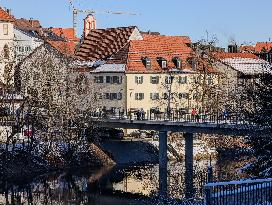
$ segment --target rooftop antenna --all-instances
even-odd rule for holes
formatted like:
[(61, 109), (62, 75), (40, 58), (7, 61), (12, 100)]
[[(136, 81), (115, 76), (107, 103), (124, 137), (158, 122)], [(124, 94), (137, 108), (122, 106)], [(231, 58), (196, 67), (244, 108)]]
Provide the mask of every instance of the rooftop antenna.
[(75, 8), (74, 3), (73, 5), (73, 0), (68, 0), (70, 5), (70, 8), (72, 8), (73, 16), (73, 28), (76, 34), (77, 28), (77, 15), (80, 13), (84, 13), (88, 15), (101, 14), (105, 14), (122, 15), (126, 15), (135, 16), (140, 14), (135, 13), (119, 11), (97, 11), (93, 9), (82, 10), (82, 9)]

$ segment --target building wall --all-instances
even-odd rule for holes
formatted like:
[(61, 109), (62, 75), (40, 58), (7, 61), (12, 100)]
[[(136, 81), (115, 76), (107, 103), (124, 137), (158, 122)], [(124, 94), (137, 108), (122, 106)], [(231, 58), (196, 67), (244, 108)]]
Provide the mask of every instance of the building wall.
[[(200, 109), (202, 106), (202, 101), (200, 97), (203, 92), (200, 84), (198, 87), (195, 79), (201, 75), (197, 73), (186, 73), (172, 74), (170, 75), (166, 73), (92, 73), (90, 79), (94, 99), (92, 107), (97, 110), (101, 109), (105, 106), (108, 111), (115, 108), (118, 113), (119, 109), (131, 110), (144, 109), (146, 112), (153, 108), (159, 108), (162, 113), (166, 111), (169, 104), (171, 109), (182, 109), (191, 112), (192, 108), (196, 108)], [(122, 83), (119, 84), (115, 83), (106, 83), (106, 76), (117, 76), (122, 77)], [(121, 93), (122, 97), (121, 99), (109, 99), (106, 93)], [(207, 86), (213, 87), (218, 83), (217, 74), (212, 77), (212, 83)], [(151, 83), (151, 77), (157, 77), (159, 83)], [(165, 78), (173, 78), (172, 84), (166, 84)], [(94, 80), (99, 77), (103, 77), (103, 83), (98, 83)], [(180, 78), (186, 78), (186, 82), (180, 83)], [(136, 82), (136, 78), (142, 79), (142, 82)], [(172, 93), (172, 97), (168, 100), (169, 93)], [(152, 98), (151, 100), (151, 94), (153, 95)], [(143, 100), (141, 98), (143, 94)]]
[[(116, 112), (120, 111), (118, 110), (126, 109), (126, 85), (127, 83), (126, 78), (124, 72), (118, 72), (112, 73), (106, 72), (102, 72), (100, 73), (92, 73), (90, 82), (93, 88), (93, 91), (94, 99), (92, 107), (97, 110), (101, 109), (105, 106), (107, 110), (116, 109)], [(123, 80), (119, 83), (113, 82), (106, 82), (106, 78), (110, 78), (113, 79), (113, 77), (117, 77)], [(99, 83), (94, 79), (99, 78), (99, 77), (103, 78), (103, 82)], [(112, 93), (118, 93), (118, 99), (115, 99), (115, 94)]]
[(33, 50), (43, 44), (43, 40), (29, 35), (20, 30), (15, 28), (14, 31), (14, 46), (16, 61), (19, 62), (33, 52)]
[[(196, 73), (182, 73), (178, 74), (156, 73), (152, 74), (142, 73), (127, 73), (126, 75), (128, 84), (127, 85), (127, 109), (137, 109), (141, 108), (147, 111), (153, 108), (159, 108), (163, 112), (165, 112), (168, 106), (170, 100), (170, 108), (175, 109), (181, 109), (188, 110), (189, 113), (192, 108), (201, 108), (201, 100), (194, 97), (195, 96), (202, 93), (201, 88), (196, 86), (195, 79), (200, 75)], [(151, 83), (151, 78), (156, 76), (160, 77), (159, 78), (159, 83), (155, 84)], [(159, 99), (151, 99), (151, 93), (159, 93)], [(140, 100), (136, 98), (137, 93), (144, 93), (144, 99)], [(168, 84), (165, 82), (165, 78), (168, 78), (172, 76), (173, 80), (172, 84)], [(136, 77), (143, 77), (143, 83), (136, 83)], [(179, 80), (180, 77), (187, 78), (187, 83), (180, 83)], [(172, 96), (169, 101), (167, 97), (163, 96), (170, 93), (172, 93)], [(213, 76), (213, 85), (217, 83)]]
[[(4, 22), (0, 22), (0, 80), (5, 83), (6, 79), (5, 81), (4, 74), (6, 69), (6, 72), (8, 68), (6, 65), (9, 63), (13, 62), (13, 56), (14, 58), (13, 52), (14, 48), (13, 50), (14, 31), (14, 28), (12, 23)], [(4, 49), (5, 45), (9, 47), (8, 48), (9, 53), (8, 58), (5, 54)], [(12, 68), (9, 69), (11, 69), (10, 72), (13, 72)], [(7, 31), (7, 33), (4, 32)]]
[(244, 91), (241, 91), (245, 89), (243, 85), (239, 85), (239, 81), (242, 79), (239, 79), (239, 72), (233, 69), (232, 67), (222, 63), (222, 62), (217, 61), (214, 66), (218, 69), (220, 73), (220, 77), (219, 88), (221, 99), (221, 104), (223, 104), (232, 108), (234, 110), (237, 106), (238, 101), (241, 101), (240, 97), (237, 96)]

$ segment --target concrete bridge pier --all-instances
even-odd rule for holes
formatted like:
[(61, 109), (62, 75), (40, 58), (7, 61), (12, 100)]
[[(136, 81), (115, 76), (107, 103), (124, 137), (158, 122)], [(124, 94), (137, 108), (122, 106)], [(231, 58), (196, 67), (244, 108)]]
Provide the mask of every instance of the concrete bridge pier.
[(168, 192), (167, 187), (167, 131), (160, 131), (159, 134), (159, 194), (162, 196), (167, 196)]
[(192, 133), (184, 133), (185, 143), (185, 197), (188, 198), (193, 198), (194, 196), (194, 192), (193, 173), (193, 140), (194, 134)]

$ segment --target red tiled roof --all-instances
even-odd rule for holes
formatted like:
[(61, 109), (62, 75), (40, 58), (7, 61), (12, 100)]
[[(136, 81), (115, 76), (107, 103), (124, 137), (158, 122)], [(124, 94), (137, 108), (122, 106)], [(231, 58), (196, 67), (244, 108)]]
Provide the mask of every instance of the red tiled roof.
[(4, 10), (0, 7), (0, 19), (1, 21), (10, 22), (14, 22), (14, 18), (10, 15)]
[(263, 50), (264, 48), (266, 51), (270, 51), (272, 48), (272, 42), (257, 42), (255, 46), (242, 46), (240, 47), (241, 51), (250, 52), (257, 53), (261, 53)]
[(257, 56), (251, 53), (227, 53), (224, 52), (220, 53), (215, 53), (214, 56), (220, 59), (229, 58), (245, 58), (260, 59)]
[(184, 43), (191, 43), (189, 37), (167, 36), (147, 35), (143, 35), (144, 40), (136, 40), (130, 41), (130, 44), (128, 54), (127, 67), (127, 71), (147, 71), (142, 61), (142, 58), (147, 57), (151, 59), (151, 69), (149, 70), (156, 71), (163, 71), (157, 60), (158, 57), (161, 57), (167, 60), (167, 64), (169, 68), (175, 68), (173, 61), (173, 57), (179, 57), (182, 61), (182, 68), (188, 68), (187, 59), (190, 55), (193, 50)]
[(15, 26), (22, 29), (32, 30), (35, 29), (33, 30), (40, 28), (41, 26), (40, 22), (38, 21), (40, 20), (34, 20), (30, 19), (30, 20), (22, 18), (20, 19), (16, 19), (15, 22)]
[(61, 53), (68, 56), (73, 56), (75, 55), (75, 51), (77, 43), (73, 42), (63, 41), (47, 41), (47, 42)]
[(133, 26), (131, 27), (124, 27), (105, 29), (96, 29), (92, 30), (84, 40), (84, 41), (80, 46), (79, 50), (76, 53), (77, 57), (78, 57), (83, 60), (104, 60), (110, 57), (114, 54), (115, 54), (127, 44), (131, 35), (136, 28), (137, 27)]
[(61, 37), (63, 36), (65, 38), (70, 41), (74, 41), (79, 42), (80, 40), (80, 39), (76, 37), (75, 31), (74, 28), (52, 28), (52, 30), (51, 28), (52, 32)]
[(142, 35), (145, 41), (146, 40), (150, 40), (154, 41), (167, 40), (171, 41), (180, 40), (182, 39), (182, 42), (185, 44), (190, 44), (192, 43), (190, 38), (187, 36), (170, 36), (156, 35), (146, 34), (142, 34)]
[(242, 45), (244, 46), (240, 46), (240, 51), (245, 52), (254, 52), (255, 51), (255, 47), (253, 46), (249, 46), (251, 45), (246, 46)]
[(270, 51), (272, 48), (272, 42), (258, 42), (255, 47), (255, 51), (260, 52), (262, 52), (263, 49), (267, 50), (265, 51)]

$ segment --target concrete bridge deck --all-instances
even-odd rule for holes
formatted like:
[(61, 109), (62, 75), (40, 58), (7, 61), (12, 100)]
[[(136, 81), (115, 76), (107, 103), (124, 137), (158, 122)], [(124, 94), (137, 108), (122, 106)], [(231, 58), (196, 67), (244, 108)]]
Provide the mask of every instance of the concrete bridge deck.
[(268, 132), (268, 130), (262, 127), (253, 124), (247, 123), (241, 121), (236, 123), (229, 121), (201, 121), (203, 120), (197, 121), (182, 121), (174, 120), (170, 119), (170, 120), (165, 119), (161, 120), (157, 119), (158, 120), (148, 120), (150, 119), (145, 120), (129, 119), (116, 118), (112, 117), (113, 118), (107, 118), (91, 117), (91, 121), (99, 124), (103, 127), (113, 128), (136, 129), (145, 130), (168, 131), (176, 132), (193, 133), (217, 134), (226, 135), (240, 136), (251, 135)]

